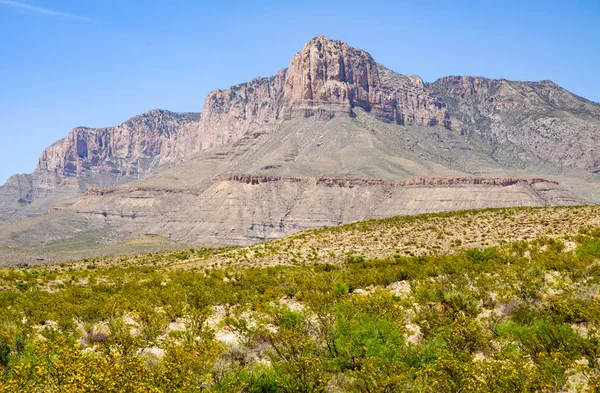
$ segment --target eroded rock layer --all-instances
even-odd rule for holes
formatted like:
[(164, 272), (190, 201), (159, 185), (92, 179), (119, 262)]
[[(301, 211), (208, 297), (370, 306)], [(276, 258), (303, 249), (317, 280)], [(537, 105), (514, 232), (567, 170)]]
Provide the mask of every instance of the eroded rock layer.
[(135, 234), (158, 233), (176, 240), (242, 243), (277, 237), (302, 229), (385, 216), (467, 208), (600, 202), (600, 105), (571, 94), (550, 81), (523, 82), (454, 76), (426, 84), (419, 76), (398, 74), (377, 63), (367, 52), (322, 36), (309, 41), (291, 60), (288, 67), (268, 78), (261, 78), (207, 94), (202, 115), (153, 110), (115, 127), (96, 129), (80, 127), (44, 151), (34, 174), (14, 176), (0, 190), (0, 221), (41, 215), (51, 206), (49, 216), (38, 218), (50, 231), (37, 230), (32, 221), (5, 228), (4, 241), (24, 245), (72, 236), (89, 231), (109, 230), (120, 239)]
[[(554, 182), (541, 179), (481, 178), (418, 178), (395, 181), (380, 179), (317, 177), (302, 178), (248, 175), (230, 175), (221, 177), (203, 192), (143, 187), (90, 191), (74, 203), (52, 212), (31, 227), (16, 234), (0, 231), (0, 240), (16, 247), (27, 243), (29, 237), (35, 231), (36, 241), (49, 242), (78, 235), (72, 232), (72, 223), (77, 223), (78, 232), (87, 233), (94, 231), (102, 234), (100, 242), (120, 241), (146, 234), (156, 234), (179, 241), (194, 243), (245, 244), (288, 235), (302, 230), (336, 225), (373, 218), (442, 211), (516, 206), (570, 205), (582, 203), (577, 197)], [(38, 231), (39, 226), (45, 226), (52, 231)]]

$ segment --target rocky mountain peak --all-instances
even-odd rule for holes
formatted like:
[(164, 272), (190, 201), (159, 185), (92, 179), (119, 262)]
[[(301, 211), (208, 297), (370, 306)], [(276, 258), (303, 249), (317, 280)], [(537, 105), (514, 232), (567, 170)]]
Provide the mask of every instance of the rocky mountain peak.
[[(292, 59), (289, 65), (286, 84), (292, 84), (296, 87), (293, 98), (314, 100), (327, 99), (327, 84), (338, 82), (344, 83), (353, 87), (357, 86), (368, 92), (371, 88), (375, 88), (378, 83), (378, 69), (377, 64), (369, 53), (362, 50), (351, 47), (343, 41), (334, 40), (321, 36), (310, 40)], [(293, 84), (298, 78), (302, 83)]]
[[(200, 127), (180, 136), (194, 142), (187, 145), (199, 150), (234, 141), (258, 127), (293, 118), (313, 117), (327, 121), (335, 116), (354, 117), (357, 107), (369, 112), (382, 121), (404, 125), (442, 125), (451, 129), (453, 125), (443, 102), (429, 94), (421, 78), (398, 74), (378, 64), (368, 52), (352, 47), (344, 42), (320, 36), (309, 41), (291, 60), (288, 68), (269, 78), (256, 78), (247, 83), (240, 84), (224, 90), (215, 90), (207, 96)], [(184, 150), (176, 153), (185, 155), (191, 152)]]
[(290, 110), (312, 108), (322, 106), (330, 110), (332, 116), (336, 113), (350, 114), (352, 106), (360, 106), (368, 110), (371, 108), (373, 95), (369, 95), (379, 86), (378, 68), (377, 64), (367, 52), (353, 48), (342, 41), (337, 41), (321, 36), (313, 39), (309, 42), (294, 56), (289, 65), (286, 76), (284, 91), (286, 109)]

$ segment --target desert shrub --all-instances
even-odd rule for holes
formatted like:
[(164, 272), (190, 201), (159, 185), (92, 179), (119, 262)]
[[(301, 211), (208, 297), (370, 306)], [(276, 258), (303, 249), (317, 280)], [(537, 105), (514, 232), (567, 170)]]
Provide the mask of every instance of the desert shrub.
[(3, 336), (0, 336), (0, 367), (4, 367), (8, 366), (9, 362), (9, 357), (11, 352), (11, 348), (10, 346), (7, 338)]
[(348, 264), (358, 264), (363, 263), (365, 262), (365, 258), (361, 255), (357, 255), (354, 251), (351, 251), (346, 254), (345, 261)]
[(483, 250), (472, 248), (465, 251), (465, 256), (471, 263), (476, 264), (482, 263), (487, 261), (498, 257), (499, 255), (497, 251), (493, 249), (487, 249)]
[[(595, 386), (600, 354), (597, 243), (592, 227), (577, 236), (581, 244), (574, 252), (565, 249), (561, 241), (547, 238), (489, 249), (472, 249), (448, 255), (401, 256), (396, 249), (393, 256), (370, 259), (354, 254), (321, 264), (315, 247), (310, 250), (306, 265), (220, 269), (210, 258), (202, 269), (181, 269), (177, 253), (143, 256), (133, 262), (123, 257), (111, 263), (90, 260), (79, 265), (1, 272), (0, 312), (0, 392), (76, 391), (255, 392), (337, 391), (342, 392), (441, 391), (565, 391), (569, 371), (577, 369), (589, 377), (589, 386)], [(215, 339), (225, 327), (240, 341), (226, 345)], [(212, 329), (207, 325), (217, 305), (224, 316)], [(177, 319), (186, 329), (166, 334), (166, 326)], [(275, 252), (268, 246), (256, 246), (262, 254)], [(205, 251), (184, 251), (186, 255), (202, 256)], [(149, 358), (149, 350), (165, 354)], [(370, 225), (355, 224), (367, 233)], [(241, 258), (240, 250), (227, 250)]]
[(590, 241), (583, 244), (578, 248), (577, 253), (577, 254), (579, 258), (583, 258), (587, 256), (596, 258), (600, 258), (600, 241)]

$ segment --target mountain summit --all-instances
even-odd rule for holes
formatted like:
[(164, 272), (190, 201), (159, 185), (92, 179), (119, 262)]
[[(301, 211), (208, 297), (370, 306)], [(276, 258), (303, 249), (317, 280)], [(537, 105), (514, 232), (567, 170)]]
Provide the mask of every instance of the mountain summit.
[(376, 63), (369, 53), (353, 48), (344, 42), (321, 36), (310, 40), (290, 61), (289, 67), (268, 78), (256, 78), (252, 81), (209, 93), (206, 98), (201, 121), (197, 128), (188, 129), (175, 139), (180, 143), (174, 143), (168, 159), (179, 158), (219, 145), (233, 142), (258, 127), (284, 120), (314, 117), (327, 121), (335, 116), (354, 117), (354, 108), (360, 108), (373, 113), (379, 120), (404, 125), (429, 125), (442, 124), (448, 128), (452, 128), (452, 121), (443, 101), (429, 95), (422, 80), (417, 76), (407, 76), (395, 73)]
[(423, 125), (444, 124), (450, 128), (450, 117), (443, 102), (427, 94), (423, 81), (420, 77), (395, 74), (375, 62), (371, 55), (364, 51), (352, 48), (342, 41), (334, 41), (324, 37), (317, 37), (306, 44), (300, 52), (294, 56), (286, 73), (284, 94), (286, 109), (292, 113), (299, 111), (308, 116), (317, 113), (322, 118), (329, 118), (337, 114), (353, 115), (353, 108), (358, 107), (373, 113), (379, 120), (401, 124), (416, 124)]
[[(600, 202), (600, 136), (600, 105), (577, 96), (549, 81), (521, 82), (452, 75), (427, 84), (419, 76), (399, 74), (377, 63), (369, 53), (323, 36), (312, 39), (291, 59), (288, 67), (267, 78), (261, 78), (207, 94), (202, 115), (154, 110), (135, 117), (118, 126), (100, 129), (78, 128), (43, 152), (34, 174), (13, 176), (0, 190), (0, 221), (52, 213), (17, 227), (7, 225), (0, 240), (22, 238), (15, 245), (27, 245), (39, 222), (56, 229), (49, 241), (73, 235), (70, 231), (109, 230), (130, 236), (141, 233), (158, 233), (178, 240), (241, 243), (281, 236), (298, 230), (370, 218), (442, 210), (502, 206)], [(388, 202), (368, 199), (376, 196)]]
[(533, 82), (519, 82), (469, 77), (446, 77), (426, 85), (420, 77), (396, 73), (379, 64), (365, 51), (353, 48), (344, 42), (321, 36), (310, 40), (290, 61), (289, 67), (268, 78), (260, 78), (222, 90), (213, 91), (206, 98), (202, 121), (197, 128), (191, 128), (182, 134), (170, 158), (179, 158), (198, 151), (234, 141), (263, 125), (301, 117), (328, 120), (336, 116), (354, 116), (357, 108), (370, 113), (379, 121), (406, 126), (418, 125), (429, 126), (439, 125), (461, 133), (482, 136), (495, 146), (504, 144), (510, 152), (509, 157), (500, 149), (502, 156), (496, 157), (508, 165), (544, 165), (546, 160), (559, 167), (574, 167), (594, 170), (600, 163), (597, 150), (590, 147), (598, 145), (595, 135), (599, 135), (600, 105), (576, 96), (549, 81)]

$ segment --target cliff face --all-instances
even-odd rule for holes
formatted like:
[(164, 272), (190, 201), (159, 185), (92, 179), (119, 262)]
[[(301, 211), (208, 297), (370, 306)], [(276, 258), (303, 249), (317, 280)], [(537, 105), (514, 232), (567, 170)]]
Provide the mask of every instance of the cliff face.
[(99, 129), (93, 129), (80, 127), (71, 131), (67, 137), (51, 146), (43, 152), (40, 158), (37, 170), (53, 172), (63, 176), (91, 176), (95, 174), (106, 174), (117, 178), (128, 177), (140, 178), (148, 171), (154, 169), (159, 165), (157, 160), (163, 152), (168, 150), (170, 141), (179, 131), (184, 126), (199, 121), (199, 115), (186, 113), (180, 114), (162, 110), (152, 110), (129, 120), (118, 126)]
[(182, 129), (198, 122), (200, 114), (186, 113), (180, 114), (162, 110), (153, 110), (128, 120), (119, 126), (97, 129), (79, 127), (71, 131), (68, 136), (49, 147), (40, 156), (37, 169), (30, 175), (16, 175), (9, 179), (5, 185), (0, 188), (0, 220), (9, 220), (29, 216), (34, 216), (44, 213), (50, 204), (59, 200), (74, 197), (84, 192), (88, 186), (104, 186), (113, 185), (141, 178), (157, 168), (161, 157), (169, 151), (174, 136)]
[(466, 134), (479, 134), (488, 139), (490, 144), (500, 148), (494, 157), (507, 166), (535, 164), (548, 164), (563, 167), (574, 167), (594, 171), (600, 166), (600, 105), (586, 100), (567, 91), (550, 81), (532, 82), (519, 82), (472, 77), (445, 77), (429, 85), (431, 93), (446, 102), (451, 116), (462, 123), (462, 132)]
[(452, 126), (450, 118), (443, 102), (427, 93), (423, 81), (418, 76), (407, 76), (395, 73), (376, 63), (369, 53), (353, 48), (341, 41), (333, 41), (325, 37), (317, 37), (306, 44), (300, 52), (294, 56), (288, 68), (284, 91), (284, 108), (286, 116), (291, 117), (299, 115), (310, 116), (315, 115), (327, 119), (338, 114), (353, 115), (352, 108), (359, 107), (374, 114), (379, 120), (405, 125), (429, 125), (442, 124), (448, 128)]
[[(42, 153), (34, 174), (15, 177), (0, 189), (0, 221), (43, 213), (52, 202), (82, 194), (88, 187), (111, 186), (144, 178), (161, 166), (219, 146), (230, 149), (213, 160), (229, 160), (228, 155), (239, 156), (239, 144), (263, 134), (280, 140), (264, 144), (263, 156), (273, 161), (252, 169), (280, 168), (280, 172), (296, 176), (319, 164), (325, 176), (329, 168), (336, 167), (335, 174), (356, 175), (354, 162), (363, 160), (362, 167), (368, 166), (369, 162), (385, 156), (398, 155), (393, 162), (386, 162), (386, 173), (417, 159), (429, 175), (437, 175), (456, 170), (463, 174), (480, 174), (482, 161), (499, 167), (500, 175), (507, 169), (547, 168), (553, 174), (573, 167), (587, 176), (600, 171), (600, 105), (575, 96), (551, 82), (516, 82), (469, 77), (447, 77), (427, 85), (419, 76), (398, 74), (377, 63), (367, 52), (325, 37), (317, 37), (306, 44), (291, 60), (287, 68), (268, 78), (259, 78), (222, 90), (212, 91), (206, 98), (202, 115), (154, 110), (135, 117), (118, 126), (99, 129), (77, 128)], [(385, 135), (386, 140), (371, 145), (371, 134)], [(348, 132), (358, 124), (368, 133), (359, 135)], [(283, 139), (282, 130), (291, 125), (298, 129)], [(265, 161), (247, 157), (238, 164)], [(429, 166), (436, 160), (444, 165), (444, 173), (436, 166)], [(342, 120), (338, 128), (320, 126)], [(409, 167), (405, 175), (419, 174), (415, 167)], [(221, 171), (202, 177), (208, 182)], [(335, 167), (327, 156), (337, 156)], [(327, 134), (319, 134), (318, 128), (328, 129)]]
[(268, 78), (257, 78), (245, 83), (209, 93), (206, 99), (201, 120), (197, 114), (179, 114), (155, 110), (136, 117), (119, 126), (102, 129), (76, 128), (64, 139), (47, 149), (41, 156), (38, 171), (47, 171), (64, 176), (90, 177), (99, 175), (111, 178), (106, 184), (140, 178), (157, 167), (200, 151), (233, 142), (286, 120), (309, 117), (328, 120), (335, 116), (354, 117), (358, 107), (380, 121), (405, 126), (442, 126), (457, 133), (482, 135), (496, 149), (494, 159), (508, 166), (538, 165), (546, 162), (556, 165), (594, 170), (599, 165), (597, 136), (600, 129), (600, 106), (577, 97), (550, 82), (515, 82), (467, 77), (446, 77), (427, 86), (418, 76), (398, 74), (377, 63), (368, 52), (353, 48), (341, 41), (318, 36), (306, 44), (290, 61), (289, 67)]
[(281, 104), (283, 100), (283, 83), (286, 74), (285, 69), (273, 77), (267, 78), (255, 78), (249, 82), (230, 87), (225, 90), (217, 90), (209, 93), (206, 98), (200, 123), (187, 125), (177, 134), (172, 137), (169, 150), (164, 156), (163, 163), (187, 156), (199, 151), (208, 149), (216, 146), (234, 142), (251, 133), (262, 126), (272, 124), (280, 118)]
[[(530, 185), (541, 183), (551, 184), (557, 186), (558, 182), (548, 180), (540, 178), (523, 179), (519, 178), (508, 178), (504, 177), (500, 178), (488, 177), (483, 178), (473, 177), (423, 177), (409, 178), (395, 181), (383, 179), (367, 178), (323, 177), (312, 177), (304, 178), (300, 177), (255, 175), (247, 174), (231, 174), (218, 177), (216, 181), (232, 182), (236, 182), (254, 185), (258, 185), (262, 183), (280, 182), (293, 183), (297, 183), (309, 180), (314, 182), (318, 185), (322, 185), (328, 187), (338, 187), (347, 188), (376, 186), (399, 187), (449, 187), (472, 186), (499, 186), (506, 187), (520, 183)], [(99, 191), (94, 191), (93, 194), (97, 195)]]

